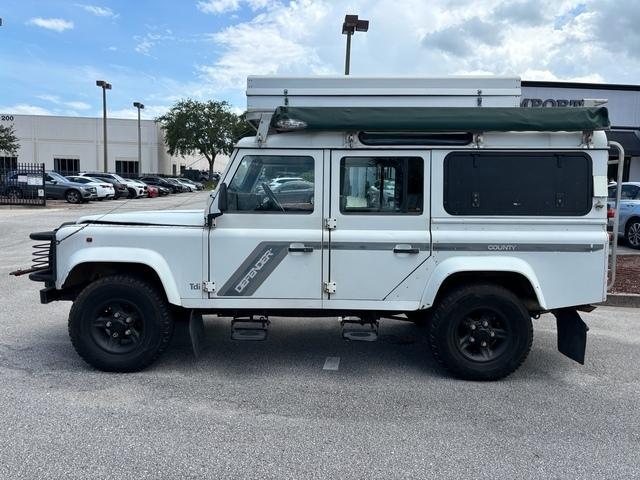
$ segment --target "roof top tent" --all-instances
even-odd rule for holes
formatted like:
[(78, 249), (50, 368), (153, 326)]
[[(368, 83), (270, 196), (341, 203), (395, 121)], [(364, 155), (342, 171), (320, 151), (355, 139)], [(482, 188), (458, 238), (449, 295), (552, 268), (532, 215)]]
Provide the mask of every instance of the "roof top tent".
[(279, 106), (306, 107), (417, 107), (516, 107), (520, 105), (521, 83), (518, 77), (456, 76), (443, 78), (420, 78), (330, 77), (326, 76), (306, 77), (249, 76), (247, 80), (247, 110), (250, 115), (261, 112), (272, 112)]
[(584, 132), (586, 145), (590, 143), (591, 131), (609, 129), (608, 111), (604, 108), (528, 109), (520, 108), (520, 79), (516, 77), (381, 78), (361, 77), (297, 77), (249, 76), (247, 87), (247, 119), (257, 130), (256, 140), (260, 146), (265, 142), (270, 131), (284, 132), (293, 130), (419, 132), (463, 132), (477, 135), (489, 131), (548, 131)]

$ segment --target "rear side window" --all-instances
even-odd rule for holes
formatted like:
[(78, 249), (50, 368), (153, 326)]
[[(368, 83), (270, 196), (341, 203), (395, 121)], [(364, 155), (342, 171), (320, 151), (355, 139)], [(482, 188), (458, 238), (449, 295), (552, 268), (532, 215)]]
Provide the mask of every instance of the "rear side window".
[(590, 157), (584, 153), (562, 152), (455, 152), (447, 155), (444, 161), (444, 209), (452, 215), (561, 216), (584, 216), (591, 210), (593, 197), (592, 162)]
[(423, 159), (418, 157), (343, 157), (340, 164), (340, 212), (346, 214), (407, 214), (420, 215), (423, 211), (424, 169)]

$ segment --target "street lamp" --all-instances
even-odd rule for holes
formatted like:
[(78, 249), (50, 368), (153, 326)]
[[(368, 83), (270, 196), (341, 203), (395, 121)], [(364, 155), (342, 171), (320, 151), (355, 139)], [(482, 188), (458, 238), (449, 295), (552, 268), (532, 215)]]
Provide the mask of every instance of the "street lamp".
[(97, 80), (95, 85), (102, 88), (103, 98), (103, 130), (104, 152), (104, 170), (105, 174), (108, 170), (107, 153), (107, 121), (106, 98), (106, 90), (110, 90), (113, 86), (111, 84), (103, 80)]
[(351, 37), (356, 31), (364, 32), (368, 32), (369, 20), (359, 20), (357, 15), (345, 15), (345, 19), (342, 28), (342, 33), (347, 36), (345, 65), (345, 75), (349, 75), (350, 65)]
[(144, 104), (143, 104), (139, 102), (134, 102), (133, 105), (137, 109), (138, 117), (138, 169), (140, 169), (142, 164), (141, 161), (141, 115), (140, 110), (144, 108)]

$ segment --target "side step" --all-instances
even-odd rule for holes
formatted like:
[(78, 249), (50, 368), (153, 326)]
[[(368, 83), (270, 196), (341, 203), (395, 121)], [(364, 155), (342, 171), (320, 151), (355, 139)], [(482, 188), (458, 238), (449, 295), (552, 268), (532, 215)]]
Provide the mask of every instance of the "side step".
[(378, 319), (373, 318), (367, 319), (356, 317), (341, 317), (342, 335), (344, 339), (354, 341), (363, 341), (372, 342), (378, 340), (378, 332), (379, 324)]
[(253, 316), (246, 318), (234, 317), (231, 324), (231, 337), (233, 340), (244, 341), (261, 341), (266, 340), (268, 333), (268, 329), (270, 322), (267, 317), (262, 316), (255, 320)]

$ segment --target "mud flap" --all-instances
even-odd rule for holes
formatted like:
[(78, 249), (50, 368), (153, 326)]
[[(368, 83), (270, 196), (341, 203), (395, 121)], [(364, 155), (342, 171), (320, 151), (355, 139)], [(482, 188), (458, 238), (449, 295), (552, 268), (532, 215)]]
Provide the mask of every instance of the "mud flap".
[(203, 349), (204, 343), (204, 326), (203, 321), (202, 314), (193, 310), (192, 310), (190, 314), (189, 323), (189, 334), (191, 342), (192, 349), (195, 357), (199, 357)]
[(558, 345), (558, 350), (567, 357), (583, 365), (584, 365), (588, 327), (574, 308), (564, 308), (552, 311), (557, 321)]

